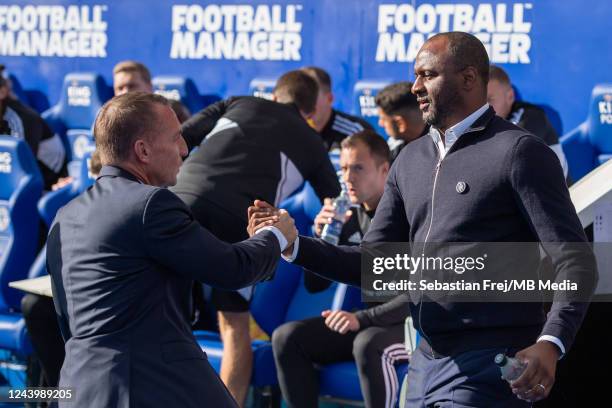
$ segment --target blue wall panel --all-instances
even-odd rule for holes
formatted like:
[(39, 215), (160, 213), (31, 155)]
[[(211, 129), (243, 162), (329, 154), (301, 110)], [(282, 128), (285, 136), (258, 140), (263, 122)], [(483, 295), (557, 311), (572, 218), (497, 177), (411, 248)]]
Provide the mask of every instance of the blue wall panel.
[[(496, 59), (503, 60), (508, 42), (517, 42), (523, 61), (502, 64), (508, 71), (524, 100), (552, 105), (560, 112), (567, 131), (586, 118), (590, 91), (597, 82), (611, 82), (612, 42), (608, 34), (612, 13), (608, 0), (578, 1), (540, 0), (536, 2), (502, 1), (481, 2), (465, 1), (321, 0), (286, 0), (264, 1), (226, 0), (221, 2), (165, 0), (81, 1), (15, 1), (0, 1), (0, 59), (20, 80), (26, 89), (37, 89), (47, 94), (52, 104), (57, 101), (64, 75), (72, 71), (94, 71), (103, 74), (110, 84), (112, 65), (123, 59), (137, 59), (149, 65), (154, 75), (184, 75), (193, 78), (202, 93), (217, 93), (224, 96), (246, 93), (253, 77), (274, 77), (287, 70), (310, 64), (322, 66), (332, 74), (338, 106), (350, 111), (353, 85), (359, 80), (412, 79), (413, 54), (396, 48), (386, 53), (397, 61), (376, 61), (381, 42), (389, 39), (399, 46), (418, 48), (419, 41), (444, 28), (463, 27), (494, 38)], [(189, 26), (196, 29), (206, 20), (205, 28), (219, 28), (218, 32), (194, 32), (193, 37), (214, 37), (281, 38), (280, 52), (270, 53), (282, 60), (186, 58), (170, 58), (173, 42), (173, 22), (182, 34), (189, 18)], [(51, 25), (62, 39), (92, 33), (91, 24), (98, 27), (97, 38), (105, 37), (104, 57), (41, 56), (41, 51), (28, 46), (34, 37), (51, 36)], [(298, 41), (302, 44), (289, 50), (283, 57), (282, 41)], [(216, 44), (200, 43), (200, 55), (206, 55), (207, 44), (213, 51)], [(198, 9), (204, 13), (179, 13)], [(257, 54), (257, 48), (249, 47), (248, 52)], [(253, 24), (260, 26), (257, 33), (253, 31)], [(226, 17), (217, 25), (219, 15)], [(59, 47), (63, 53), (71, 48)]]

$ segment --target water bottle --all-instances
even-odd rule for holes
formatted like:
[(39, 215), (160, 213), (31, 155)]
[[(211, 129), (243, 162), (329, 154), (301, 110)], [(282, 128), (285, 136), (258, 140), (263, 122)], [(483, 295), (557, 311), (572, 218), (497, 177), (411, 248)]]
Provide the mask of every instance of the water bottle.
[(333, 200), (333, 204), (335, 212), (335, 216), (330, 224), (326, 224), (323, 229), (321, 237), (324, 240), (334, 245), (338, 244), (340, 235), (345, 219), (346, 212), (350, 209), (351, 203), (350, 199), (348, 195), (346, 185), (341, 182), (342, 189), (341, 194)]
[(509, 357), (502, 353), (495, 355), (494, 361), (500, 368), (502, 378), (509, 382), (514, 381), (519, 378), (525, 369), (527, 365), (515, 358)]

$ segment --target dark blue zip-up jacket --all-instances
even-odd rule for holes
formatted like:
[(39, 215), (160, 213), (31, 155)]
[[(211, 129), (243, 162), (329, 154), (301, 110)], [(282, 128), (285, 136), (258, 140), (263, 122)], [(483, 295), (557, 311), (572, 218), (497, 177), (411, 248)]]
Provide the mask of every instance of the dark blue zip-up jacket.
[[(554, 264), (556, 280), (569, 278), (588, 288), (587, 292), (592, 293), (597, 279), (595, 261), (592, 251), (559, 250), (559, 245), (548, 245), (544, 243), (586, 243), (586, 238), (570, 198), (559, 161), (553, 151), (544, 143), (526, 131), (497, 116), (490, 108), (456, 141), (442, 161), (431, 137), (421, 137), (404, 148), (391, 169), (383, 196), (369, 230), (361, 243), (384, 242), (542, 242)], [(588, 307), (587, 303), (560, 301), (554, 303), (546, 318), (541, 303), (439, 303), (431, 302), (409, 303), (416, 328), (438, 353), (449, 355), (468, 350), (498, 347), (522, 348), (534, 343), (540, 335), (551, 335), (561, 340), (567, 352), (571, 345)], [(336, 247), (319, 240), (300, 236), (299, 251), (294, 262), (331, 279), (356, 285), (360, 283), (360, 248)], [(460, 181), (466, 183), (467, 188), (458, 193), (457, 185)]]

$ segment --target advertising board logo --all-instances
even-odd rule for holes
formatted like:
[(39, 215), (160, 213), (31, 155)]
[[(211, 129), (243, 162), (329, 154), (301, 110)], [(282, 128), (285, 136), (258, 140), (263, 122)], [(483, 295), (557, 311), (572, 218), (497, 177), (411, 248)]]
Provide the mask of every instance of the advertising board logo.
[(55, 5), (0, 5), (0, 55), (8, 56), (49, 57), (87, 57), (102, 58), (106, 57), (107, 35), (107, 23), (104, 16), (109, 8), (105, 5), (71, 5), (67, 6)]
[(155, 89), (155, 94), (157, 94), (161, 95), (170, 100), (180, 101), (181, 100), (181, 96), (179, 90), (175, 89), (165, 89), (165, 86), (160, 86), (160, 88), (156, 90)]
[(272, 90), (264, 85), (258, 85), (253, 91), (253, 96), (269, 100), (273, 100), (273, 94)]
[(375, 100), (375, 96), (372, 89), (368, 88), (362, 88), (358, 97), (360, 111), (360, 115), (364, 117), (377, 117), (378, 113), (377, 106)]
[(95, 149), (95, 145), (87, 135), (80, 135), (73, 141), (73, 148), (74, 156), (78, 159), (82, 159), (86, 153), (93, 152)]
[(403, 3), (379, 5), (377, 26), (378, 38), (375, 58), (376, 62), (414, 62), (418, 51), (428, 38), (439, 32), (460, 31), (472, 33), (483, 42), (492, 63), (528, 64), (532, 61), (529, 54), (532, 44), (530, 34), (533, 24), (527, 20), (533, 7), (532, 3), (509, 3), (488, 3), (430, 4), (426, 3), (415, 6)]
[(172, 5), (172, 40), (170, 52), (170, 59), (244, 60), (301, 61), (302, 23), (298, 18), (303, 6), (299, 4), (262, 4), (258, 5), (214, 4), (204, 6), (196, 5)]
[(0, 152), (0, 173), (4, 173), (8, 174), (12, 172), (12, 157), (11, 153), (7, 152)]
[(603, 100), (598, 103), (599, 112), (600, 116), (600, 124), (605, 124), (609, 125), (612, 124), (612, 94), (603, 94)]
[(79, 85), (76, 81), (73, 81), (67, 89), (68, 105), (71, 106), (91, 106), (91, 98), (92, 92), (89, 86), (83, 86)]

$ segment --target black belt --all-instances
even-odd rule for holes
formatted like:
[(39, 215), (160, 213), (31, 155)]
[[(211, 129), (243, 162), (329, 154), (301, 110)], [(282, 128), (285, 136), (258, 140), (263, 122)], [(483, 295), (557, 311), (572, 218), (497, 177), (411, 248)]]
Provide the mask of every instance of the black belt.
[(494, 345), (477, 347), (464, 349), (460, 349), (450, 350), (443, 354), (438, 352), (432, 348), (430, 344), (426, 341), (424, 337), (420, 337), (419, 342), (417, 348), (425, 355), (430, 358), (439, 359), (456, 355), (460, 354), (464, 352), (472, 351), (482, 349), (487, 349), (496, 348), (505, 349), (505, 353), (510, 355), (514, 355), (518, 351), (527, 346), (510, 346)]

